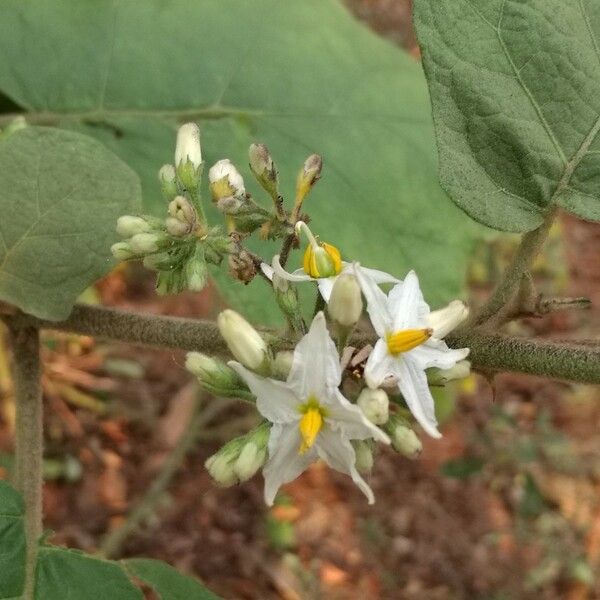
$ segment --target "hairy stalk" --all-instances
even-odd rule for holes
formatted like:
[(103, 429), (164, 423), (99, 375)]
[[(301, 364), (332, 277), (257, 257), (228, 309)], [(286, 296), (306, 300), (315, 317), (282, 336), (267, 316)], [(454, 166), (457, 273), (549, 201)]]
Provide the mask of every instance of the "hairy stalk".
[(546, 216), (540, 227), (524, 234), (515, 255), (503, 275), (501, 282), (491, 296), (467, 325), (467, 327), (483, 325), (497, 315), (504, 307), (508, 305), (520, 286), (523, 276), (530, 268), (533, 261), (543, 246), (555, 217), (557, 209), (553, 208)]
[(43, 449), (43, 410), (40, 378), (41, 376), (39, 332), (35, 327), (16, 327), (9, 322), (9, 335), (13, 352), (13, 362), (16, 408), (15, 487), (22, 494), (25, 506), (26, 566), (23, 600), (32, 600), (34, 596), (35, 572), (38, 540), (42, 533), (42, 471)]
[(99, 554), (108, 558), (118, 556), (126, 539), (143, 525), (145, 521), (154, 514), (166, 490), (182, 466), (187, 456), (194, 448), (201, 432), (201, 428), (236, 401), (223, 398), (213, 402), (203, 409), (204, 404), (202, 396), (198, 393), (192, 415), (184, 431), (156, 477), (145, 494), (127, 516), (123, 524), (106, 535), (100, 546)]
[(448, 336), (446, 340), (449, 346), (454, 348), (469, 347), (471, 351), (469, 358), (475, 368), (483, 370), (520, 372), (540, 376), (591, 384), (600, 384), (600, 343), (596, 341), (583, 342), (537, 340), (472, 331)]

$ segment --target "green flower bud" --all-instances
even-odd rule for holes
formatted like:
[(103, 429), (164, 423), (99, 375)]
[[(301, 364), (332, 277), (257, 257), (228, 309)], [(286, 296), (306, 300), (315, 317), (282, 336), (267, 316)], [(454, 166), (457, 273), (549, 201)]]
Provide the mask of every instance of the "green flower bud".
[(352, 444), (354, 448), (356, 457), (355, 466), (360, 473), (366, 474), (371, 472), (374, 463), (373, 448), (373, 444), (366, 440), (353, 440)]
[(301, 201), (304, 199), (310, 190), (316, 183), (320, 179), (323, 161), (322, 162), (322, 157), (316, 154), (311, 154), (306, 160), (297, 178), (296, 193), (296, 202)]
[(389, 417), (389, 399), (385, 391), (378, 389), (363, 388), (357, 400), (357, 404), (369, 421), (377, 425), (381, 425), (387, 422)]
[(442, 386), (451, 381), (468, 377), (471, 373), (471, 363), (467, 360), (463, 360), (456, 363), (454, 367), (447, 369), (431, 368), (426, 370), (427, 378), (429, 385), (438, 386)]
[(270, 424), (264, 423), (246, 435), (246, 442), (243, 446), (239, 455), (233, 466), (234, 472), (241, 483), (253, 477), (260, 468), (265, 464), (267, 457), (267, 447), (270, 430)]
[(164, 240), (163, 236), (155, 233), (137, 233), (129, 241), (130, 246), (135, 253), (140, 255), (149, 254), (156, 252), (159, 250)]
[(175, 237), (183, 237), (187, 235), (191, 232), (191, 225), (185, 222), (183, 222), (173, 217), (168, 217), (165, 221), (165, 227), (169, 234)]
[(186, 287), (192, 291), (201, 291), (206, 285), (208, 273), (203, 250), (198, 244), (196, 250), (190, 259), (189, 258), (185, 265), (184, 272), (187, 283)]
[(246, 384), (237, 373), (221, 360), (196, 352), (189, 352), (186, 357), (186, 368), (198, 378), (200, 384), (203, 388), (217, 396), (230, 397), (246, 397), (251, 395)]
[(263, 144), (252, 144), (249, 149), (249, 158), (250, 168), (260, 184), (270, 195), (274, 197), (278, 195), (278, 172), (275, 166), (267, 146)]
[(124, 238), (129, 238), (140, 233), (147, 233), (152, 230), (152, 226), (144, 218), (137, 216), (125, 215), (118, 218), (117, 223), (116, 230), (119, 235)]
[(164, 197), (168, 200), (175, 197), (177, 194), (176, 171), (174, 166), (170, 164), (166, 164), (161, 167), (158, 175)]
[(200, 143), (200, 131), (198, 126), (194, 123), (188, 123), (181, 126), (178, 131), (175, 155), (175, 165), (177, 176), (182, 185), (187, 189), (194, 192), (198, 189), (202, 165), (202, 159)]
[(415, 433), (406, 419), (398, 415), (392, 415), (384, 428), (389, 434), (393, 447), (396, 451), (409, 458), (416, 458), (422, 451), (422, 443)]
[(111, 252), (115, 258), (122, 261), (130, 259), (136, 256), (128, 242), (119, 242), (111, 245)]

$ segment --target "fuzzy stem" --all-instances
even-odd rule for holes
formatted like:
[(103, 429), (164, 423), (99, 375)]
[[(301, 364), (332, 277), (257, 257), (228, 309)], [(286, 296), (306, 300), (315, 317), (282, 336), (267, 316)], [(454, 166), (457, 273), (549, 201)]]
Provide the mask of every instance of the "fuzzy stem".
[(600, 343), (596, 341), (584, 342), (534, 340), (530, 339), (472, 331), (448, 336), (446, 340), (449, 346), (454, 348), (469, 347), (471, 350), (469, 358), (472, 362), (474, 368), (483, 370), (520, 372), (550, 378), (575, 381), (590, 384), (600, 384)]
[(149, 518), (153, 515), (171, 482), (182, 466), (186, 458), (195, 446), (203, 426), (236, 401), (223, 399), (209, 405), (203, 409), (202, 397), (198, 395), (196, 399), (192, 415), (185, 429), (156, 477), (145, 494), (127, 516), (123, 524), (106, 535), (99, 550), (99, 554), (107, 558), (118, 556), (125, 541), (132, 534)]
[(467, 326), (477, 326), (482, 325), (497, 315), (504, 307), (508, 305), (522, 281), (522, 277), (529, 269), (533, 261), (542, 248), (554, 220), (557, 210), (553, 208), (546, 216), (540, 227), (523, 235), (519, 246), (499, 285), (491, 296), (478, 312)]
[(23, 600), (32, 600), (34, 596), (35, 574), (38, 541), (42, 533), (42, 472), (43, 450), (43, 410), (40, 378), (41, 376), (39, 331), (34, 327), (14, 327), (11, 323), (8, 328), (13, 354), (13, 364), (16, 407), (15, 482), (16, 489), (23, 495), (25, 510), (26, 560), (25, 581)]

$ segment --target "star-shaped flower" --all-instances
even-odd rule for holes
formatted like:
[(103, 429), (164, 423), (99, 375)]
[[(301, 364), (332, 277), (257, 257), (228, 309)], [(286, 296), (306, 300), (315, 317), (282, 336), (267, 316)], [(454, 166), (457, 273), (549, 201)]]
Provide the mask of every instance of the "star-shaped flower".
[[(293, 282), (316, 281), (322, 297), (328, 304), (334, 283), (341, 274), (348, 273), (353, 274), (353, 264), (342, 260), (339, 250), (333, 245), (317, 241), (308, 227), (304, 222), (300, 221), (296, 227), (298, 231), (302, 228), (309, 241), (303, 259), (303, 267), (292, 272), (288, 272), (281, 266), (279, 255), (274, 256), (271, 265), (264, 263), (260, 267), (267, 277), (272, 280), (274, 274), (282, 278)], [(358, 266), (363, 273), (377, 283), (396, 283), (400, 281), (395, 277), (382, 271)]]
[(411, 270), (403, 282), (396, 284), (387, 297), (372, 279), (357, 265), (355, 273), (367, 301), (367, 310), (379, 339), (369, 357), (365, 369), (365, 378), (369, 387), (376, 388), (390, 375), (396, 378), (399, 389), (412, 413), (428, 434), (437, 438), (442, 437), (437, 428), (433, 399), (427, 381), (425, 369), (432, 367), (448, 369), (467, 356), (470, 349), (450, 349), (441, 338), (466, 318), (467, 308), (459, 301), (455, 301), (443, 310), (432, 313), (422, 296), (417, 275)]
[(265, 502), (271, 506), (280, 486), (295, 479), (313, 462), (320, 458), (332, 468), (349, 475), (365, 495), (370, 503), (374, 502), (373, 492), (357, 471), (355, 451), (350, 440), (374, 439), (389, 444), (389, 438), (383, 431), (368, 421), (358, 406), (349, 402), (338, 389), (342, 375), (338, 352), (327, 330), (324, 314), (320, 312), (315, 317), (308, 332), (296, 346), (292, 366), (286, 382), (259, 376), (235, 361), (229, 363), (246, 382), (255, 396), (259, 412), (272, 423), (268, 445), (269, 457), (263, 471), (265, 482)]

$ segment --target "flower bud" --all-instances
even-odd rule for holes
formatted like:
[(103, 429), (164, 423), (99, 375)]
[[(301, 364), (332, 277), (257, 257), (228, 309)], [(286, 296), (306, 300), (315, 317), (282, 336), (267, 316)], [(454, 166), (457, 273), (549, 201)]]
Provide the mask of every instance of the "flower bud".
[(387, 423), (385, 428), (389, 435), (394, 449), (401, 454), (409, 458), (416, 458), (422, 451), (422, 443), (411, 427), (408, 421), (398, 415), (392, 415)]
[(161, 242), (163, 241), (162, 236), (154, 233), (138, 233), (129, 240), (130, 247), (135, 253), (141, 255), (153, 253), (159, 250)]
[(273, 362), (273, 375), (278, 378), (285, 381), (287, 378), (291, 370), (294, 358), (294, 353), (291, 351), (281, 351), (277, 353)]
[(167, 199), (171, 199), (177, 195), (176, 172), (174, 166), (170, 164), (165, 164), (160, 168), (158, 175), (164, 197)]
[(250, 282), (256, 275), (257, 271), (254, 259), (247, 250), (244, 249), (236, 253), (229, 254), (228, 259), (229, 272), (231, 277), (246, 284)]
[(333, 286), (328, 306), (328, 312), (332, 319), (344, 327), (353, 327), (358, 321), (362, 313), (363, 305), (360, 286), (354, 276), (350, 274), (341, 274), (336, 280)]
[(357, 404), (368, 420), (377, 425), (381, 425), (387, 422), (389, 417), (389, 399), (385, 391), (378, 389), (363, 388), (357, 400)]
[(267, 458), (267, 447), (270, 431), (270, 424), (264, 423), (246, 435), (246, 443), (243, 445), (239, 455), (233, 466), (234, 472), (241, 483), (253, 477), (256, 473), (264, 464)]
[(366, 474), (371, 472), (374, 463), (373, 450), (373, 446), (368, 440), (353, 440), (352, 444), (354, 448), (356, 457), (355, 462), (355, 466), (360, 473)]
[(217, 484), (223, 487), (229, 487), (238, 483), (238, 478), (234, 471), (233, 465), (238, 455), (237, 448), (235, 453), (228, 449), (230, 442), (215, 454), (210, 457), (206, 460), (205, 465), (211, 476)]
[(136, 255), (131, 248), (128, 242), (119, 242), (111, 245), (111, 252), (115, 258), (122, 261), (127, 260), (132, 258)]
[(227, 309), (219, 314), (217, 321), (219, 329), (231, 352), (238, 361), (251, 370), (264, 370), (268, 364), (268, 350), (265, 342), (256, 330), (240, 315), (231, 309)]
[(248, 391), (247, 385), (235, 371), (222, 361), (197, 352), (189, 352), (186, 357), (185, 367), (198, 378), (200, 384), (203, 388), (217, 396), (230, 397), (235, 397), (244, 396)]
[(184, 223), (192, 225), (196, 224), (197, 215), (195, 209), (185, 196), (178, 195), (169, 203), (168, 212), (170, 216)]
[(445, 307), (441, 309), (431, 312), (427, 317), (427, 324), (433, 331), (433, 338), (442, 339), (464, 321), (468, 317), (469, 311), (468, 307), (460, 300), (454, 300)]
[(278, 192), (278, 173), (267, 146), (263, 144), (252, 144), (249, 149), (249, 161), (251, 169), (261, 186), (272, 196), (277, 196)]
[(183, 222), (174, 217), (168, 217), (165, 221), (165, 227), (169, 234), (175, 237), (182, 237), (188, 235), (191, 231), (191, 226), (189, 223)]
[(239, 213), (245, 206), (245, 202), (238, 198), (231, 196), (230, 196), (219, 199), (217, 202), (217, 207), (220, 212), (226, 215), (235, 215)]
[(229, 159), (222, 159), (213, 165), (209, 171), (209, 183), (213, 201), (217, 202), (224, 198), (230, 197), (241, 198), (245, 197), (245, 188), (243, 178), (239, 172)]
[(310, 190), (316, 183), (320, 179), (322, 167), (322, 157), (316, 154), (311, 154), (306, 160), (298, 176), (296, 188), (296, 202), (300, 201), (304, 199)]
[(184, 268), (184, 273), (186, 280), (186, 288), (192, 291), (201, 291), (206, 285), (208, 273), (203, 249), (201, 245), (197, 244), (195, 252), (187, 261)]
[(152, 227), (144, 218), (136, 216), (125, 215), (118, 218), (117, 223), (116, 230), (119, 235), (124, 238), (129, 238), (139, 233), (146, 233), (151, 231)]
[(471, 374), (471, 363), (467, 360), (463, 360), (456, 363), (454, 367), (447, 369), (431, 368), (426, 370), (427, 378), (429, 385), (438, 386), (442, 386), (451, 381), (466, 378)]
[(202, 160), (200, 141), (200, 130), (197, 124), (193, 123), (186, 123), (178, 129), (175, 154), (175, 165), (177, 168), (189, 161), (196, 170), (201, 166)]

